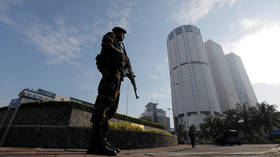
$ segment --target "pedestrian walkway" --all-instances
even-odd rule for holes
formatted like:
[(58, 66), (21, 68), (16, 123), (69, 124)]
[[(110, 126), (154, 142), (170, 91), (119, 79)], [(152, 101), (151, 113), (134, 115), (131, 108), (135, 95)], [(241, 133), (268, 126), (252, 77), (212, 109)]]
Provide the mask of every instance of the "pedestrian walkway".
[[(218, 156), (219, 157), (224, 157), (228, 156), (233, 157), (259, 156), (264, 157), (268, 157), (272, 156), (275, 157), (280, 155), (280, 145), (267, 144), (269, 145), (252, 145), (230, 146), (226, 146), (204, 145), (199, 145), (195, 148), (193, 148), (189, 145), (181, 145), (170, 147), (166, 147), (146, 149), (123, 150), (116, 156), (121, 157), (150, 157), (148, 156), (157, 157), (176, 157), (180, 156), (197, 157), (203, 157), (207, 156), (212, 157)], [(99, 155), (87, 155), (85, 149), (56, 149), (34, 148), (18, 148), (4, 147), (0, 147), (0, 157), (11, 157), (15, 156), (18, 157), (22, 156), (35, 157), (94, 157)]]

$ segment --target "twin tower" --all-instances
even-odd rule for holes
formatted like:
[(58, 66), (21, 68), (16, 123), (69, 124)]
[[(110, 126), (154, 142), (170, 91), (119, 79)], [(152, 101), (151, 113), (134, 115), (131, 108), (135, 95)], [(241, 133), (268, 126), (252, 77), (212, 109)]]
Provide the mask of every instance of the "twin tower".
[(200, 29), (192, 25), (183, 25), (173, 30), (168, 36), (167, 42), (169, 65), (173, 112), (175, 128), (177, 128), (178, 124), (184, 124), (188, 128), (192, 124), (197, 125), (202, 122), (204, 118), (210, 115), (216, 115), (227, 109), (234, 109), (237, 103), (245, 103), (251, 106), (255, 106), (257, 102), (255, 94), (240, 57), (232, 53), (225, 56), (220, 45), (211, 40), (204, 43), (201, 36)]

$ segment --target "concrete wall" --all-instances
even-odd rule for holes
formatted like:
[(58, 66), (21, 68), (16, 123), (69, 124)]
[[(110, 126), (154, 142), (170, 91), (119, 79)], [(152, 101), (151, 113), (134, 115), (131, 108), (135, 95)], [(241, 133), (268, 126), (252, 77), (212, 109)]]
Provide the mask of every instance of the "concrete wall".
[[(58, 148), (64, 148), (87, 149), (88, 147), (89, 140), (90, 134), (90, 128), (80, 127), (75, 127), (43, 126), (12, 126), (10, 131), (4, 144), (5, 147), (25, 147)], [(142, 132), (119, 130), (110, 130), (108, 136), (110, 143), (122, 149), (129, 149), (148, 148), (157, 147), (172, 146), (177, 145), (177, 137), (173, 136), (155, 133), (147, 132)]]
[[(3, 146), (12, 147), (33, 147), (56, 148), (87, 148), (90, 135), (90, 128), (91, 124), (90, 121), (91, 113), (89, 112), (64, 106), (34, 106), (32, 107), (20, 107), (11, 126)], [(109, 135), (109, 139), (111, 143), (123, 149), (148, 148), (153, 147), (172, 146), (177, 145), (177, 137), (173, 136), (147, 132), (140, 132), (120, 130), (110, 130)], [(7, 119), (3, 124), (0, 130), (0, 139), (2, 137), (10, 119), (14, 110), (10, 110), (7, 115)], [(4, 117), (8, 110), (0, 109), (0, 124), (2, 124)]]

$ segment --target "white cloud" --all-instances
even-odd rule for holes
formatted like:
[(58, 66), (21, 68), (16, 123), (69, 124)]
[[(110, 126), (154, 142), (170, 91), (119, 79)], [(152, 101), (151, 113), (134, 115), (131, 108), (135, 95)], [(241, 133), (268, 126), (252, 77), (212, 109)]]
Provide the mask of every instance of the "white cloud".
[(179, 23), (194, 23), (201, 19), (202, 18), (208, 15), (208, 13), (212, 10), (217, 6), (221, 7), (225, 4), (233, 5), (236, 1), (237, 0), (175, 0), (177, 1), (172, 1), (170, 4), (171, 7), (173, 12), (172, 14), (172, 18)]
[(261, 102), (266, 101), (267, 103), (277, 105), (278, 110), (280, 110), (280, 100), (279, 96), (280, 90), (280, 84), (271, 84), (261, 83), (252, 84), (259, 102)]
[[(240, 56), (242, 60), (251, 81), (254, 83), (260, 82), (269, 84), (280, 83), (280, 74), (277, 73), (278, 69), (280, 66), (279, 57), (280, 59), (280, 43), (279, 45), (280, 37), (280, 21), (263, 21), (259, 19), (255, 20), (245, 19), (247, 20), (241, 20), (241, 24), (244, 26), (244, 30), (248, 33), (238, 40), (233, 42), (229, 42), (222, 44), (225, 49), (225, 52), (233, 52)], [(256, 30), (252, 32), (252, 28), (256, 28)]]
[(240, 22), (243, 28), (246, 29), (250, 29), (261, 26), (263, 24), (265, 24), (265, 21), (262, 21), (258, 19), (254, 19), (246, 18), (244, 20), (243, 18)]
[(114, 28), (112, 27), (118, 26), (122, 27), (129, 31), (130, 29), (129, 24), (129, 20), (131, 16), (131, 12), (133, 7), (136, 3), (135, 1), (128, 1), (118, 0), (114, 0), (113, 2), (112, 0), (112, 5), (108, 11), (108, 15), (109, 19), (107, 22), (109, 28)]
[(15, 23), (13, 19), (10, 17), (12, 13), (11, 11), (12, 7), (17, 6), (23, 5), (22, 0), (1, 0), (0, 5), (0, 23), (4, 23), (9, 25), (13, 25)]
[(17, 16), (13, 16), (12, 7), (15, 6), (23, 6), (23, 0), (2, 0), (0, 3), (0, 22), (10, 25), (19, 33), (23, 34), (28, 39), (34, 43), (38, 50), (38, 52), (44, 53), (45, 55), (49, 56), (48, 64), (56, 64), (64, 62), (71, 63), (77, 65), (79, 64), (72, 60), (83, 56), (83, 48), (88, 47), (93, 43), (97, 41), (97, 38), (100, 38), (102, 34), (106, 32), (111, 30), (114, 26), (120, 26), (125, 28), (129, 30), (129, 21), (132, 8), (135, 4), (134, 0), (129, 2), (117, 0), (113, 0), (111, 4), (108, 8), (107, 16), (99, 18), (97, 16), (93, 16), (95, 17), (92, 23), (82, 23), (77, 26), (73, 24), (63, 20), (63, 17), (58, 19), (54, 19), (55, 23), (47, 23), (41, 19), (39, 20), (35, 14), (29, 15), (24, 13)]
[(92, 39), (90, 35), (75, 27), (70, 25), (66, 25), (62, 24), (58, 25), (54, 25), (54, 26), (46, 24), (45, 25), (41, 24), (36, 24), (34, 23), (29, 25), (29, 27), (25, 27), (24, 30), (24, 35), (32, 41), (33, 41), (38, 48), (39, 51), (42, 52), (47, 55), (52, 57), (51, 61), (49, 61), (50, 64), (54, 64), (64, 62), (71, 62), (73, 59), (78, 58), (82, 56), (81, 50), (82, 46), (86, 45), (88, 43), (92, 42)]

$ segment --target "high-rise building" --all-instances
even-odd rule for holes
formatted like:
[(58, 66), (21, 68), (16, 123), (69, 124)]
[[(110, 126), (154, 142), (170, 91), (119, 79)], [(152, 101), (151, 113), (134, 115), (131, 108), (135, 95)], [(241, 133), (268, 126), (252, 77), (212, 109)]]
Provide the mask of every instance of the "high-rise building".
[(195, 26), (191, 25), (183, 25), (171, 31), (171, 32), (168, 36), (167, 42), (169, 65), (170, 77), (171, 89), (172, 101), (174, 120), (174, 125), (177, 133), (177, 127), (179, 123), (185, 125), (187, 130), (189, 126), (193, 124), (197, 125), (202, 122), (205, 117), (220, 112), (219, 104), (216, 91), (213, 80), (212, 75), (210, 71), (209, 63), (204, 44), (201, 36), (200, 29)]
[(235, 108), (237, 103), (240, 103), (234, 83), (228, 65), (225, 55), (224, 55), (222, 47), (217, 43), (211, 40), (209, 40), (204, 43), (207, 53), (209, 59), (209, 63), (211, 70), (214, 82), (216, 88), (220, 106), (222, 111)]
[(229, 53), (231, 54), (226, 55), (226, 58), (231, 72), (232, 76), (239, 98), (241, 104), (247, 103), (249, 106), (256, 106), (257, 102), (257, 99), (254, 91), (248, 76), (244, 66), (240, 57), (233, 53)]
[(145, 112), (140, 115), (140, 118), (144, 118), (150, 121), (159, 123), (160, 124), (164, 126), (166, 130), (170, 131), (170, 118), (166, 116), (166, 111), (162, 110), (164, 109), (157, 108), (158, 103), (155, 103), (149, 102), (146, 106)]

